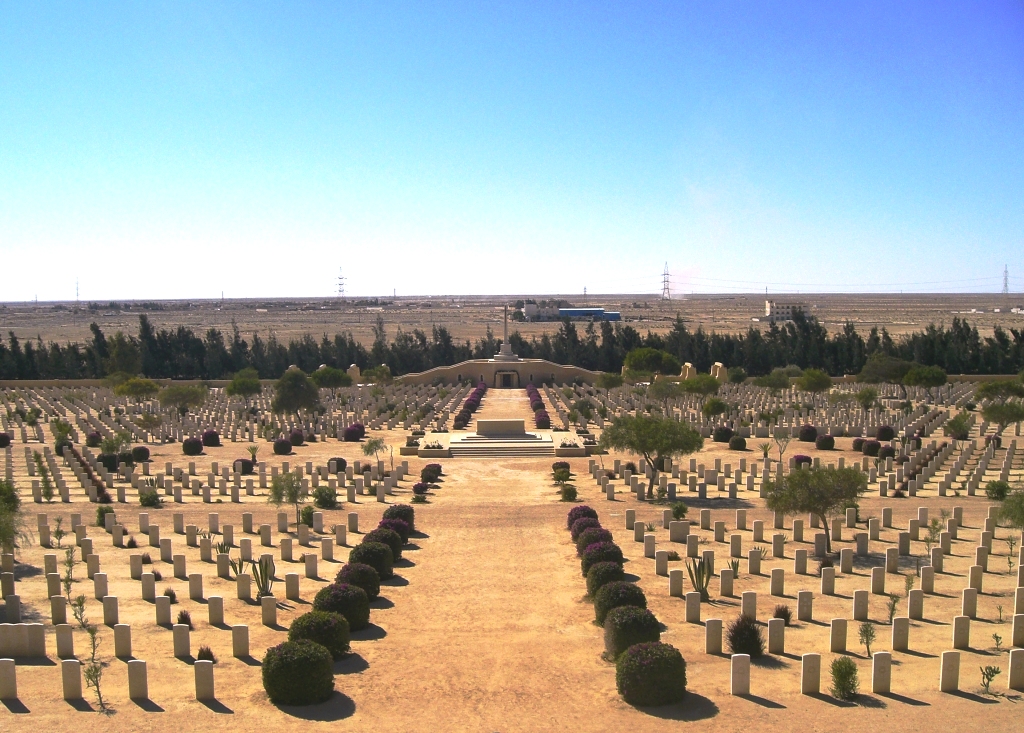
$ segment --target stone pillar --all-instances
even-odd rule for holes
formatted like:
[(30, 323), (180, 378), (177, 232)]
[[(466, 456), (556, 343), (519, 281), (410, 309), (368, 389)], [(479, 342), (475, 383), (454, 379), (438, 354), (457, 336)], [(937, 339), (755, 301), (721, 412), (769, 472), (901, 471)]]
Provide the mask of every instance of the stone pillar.
[(318, 579), (318, 559), (315, 553), (307, 553), (304, 557), (305, 571), (306, 577), (312, 579)]
[(813, 592), (806, 590), (800, 590), (797, 595), (798, 600), (797, 605), (797, 612), (798, 620), (804, 622), (809, 622), (813, 620)]
[(724, 597), (731, 597), (733, 594), (733, 587), (734, 575), (731, 567), (721, 569), (719, 573), (720, 583), (720, 595)]
[(973, 588), (965, 588), (962, 592), (962, 615), (972, 619), (976, 618), (977, 614), (977, 603), (978, 591)]
[(771, 654), (785, 654), (785, 621), (780, 618), (773, 618), (768, 620), (768, 652)]
[(348, 531), (354, 533), (358, 533), (358, 513), (354, 512), (349, 512), (347, 516), (348, 518)]
[(871, 593), (877, 595), (881, 595), (885, 594), (885, 568), (880, 566), (871, 568)]
[(807, 573), (807, 549), (797, 549), (794, 553), (794, 573), (798, 575), (802, 575)]
[(843, 618), (837, 618), (831, 620), (830, 639), (830, 651), (834, 653), (843, 653), (846, 651), (847, 639), (847, 619)]
[(249, 658), (249, 634), (247, 625), (236, 625), (231, 627), (232, 635), (232, 644), (233, 656), (237, 658)]
[(117, 625), (119, 621), (118, 606), (118, 597), (107, 595), (102, 600), (104, 625), (111, 626)]
[[(656, 535), (653, 533), (648, 533), (640, 532), (644, 547), (644, 557), (651, 559), (655, 558), (656, 548)], [(642, 525), (635, 525), (640, 527), (643, 529)]]
[(816, 695), (820, 693), (820, 674), (821, 658), (820, 654), (814, 653), (802, 654), (801, 689), (801, 694)]
[(940, 691), (950, 693), (958, 691), (959, 687), (959, 671), (960, 653), (956, 651), (944, 651), (941, 655)]
[(909, 647), (909, 639), (910, 621), (909, 617), (896, 617), (893, 619), (892, 636), (892, 647), (893, 651), (908, 651)]
[(0, 659), (0, 700), (17, 700), (18, 696), (16, 674), (16, 667), (14, 659)]
[(970, 618), (966, 616), (956, 616), (953, 621), (952, 647), (955, 649), (968, 649), (970, 645)]
[(58, 595), (50, 596), (51, 618), (51, 622), (54, 626), (67, 623), (67, 600), (62, 596)]
[(746, 591), (742, 593), (741, 602), (741, 615), (747, 616), (749, 618), (756, 621), (757, 617), (757, 593), (754, 591)]
[(174, 657), (179, 658), (186, 658), (191, 656), (190, 643), (190, 630), (187, 624), (174, 624), (172, 627), (173, 641), (173, 649)]
[(277, 625), (277, 605), (275, 596), (264, 596), (261, 600), (261, 621), (263, 625), (272, 627)]
[(842, 548), (840, 551), (840, 571), (844, 574), (852, 574), (853, 570), (853, 550), (850, 548)]
[(730, 686), (732, 695), (750, 695), (750, 656), (746, 654), (734, 654), (731, 658), (731, 665)]
[(296, 573), (287, 573), (285, 577), (286, 599), (289, 600), (299, 600), (300, 596), (300, 576)]
[(756, 549), (750, 549), (748, 552), (748, 574), (753, 575), (760, 575), (761, 552)]
[(723, 646), (723, 624), (722, 619), (707, 619), (705, 627), (705, 650), (706, 654), (721, 654)]
[(823, 567), (821, 570), (821, 578), (820, 591), (822, 595), (834, 595), (835, 583), (835, 567)]
[(774, 596), (784, 596), (785, 572), (783, 568), (773, 568), (771, 571), (770, 594)]
[(334, 540), (337, 546), (342, 547), (347, 546), (346, 527), (344, 524), (338, 524), (334, 526), (335, 538)]
[(853, 592), (853, 617), (855, 621), (868, 621), (869, 595), (867, 590), (860, 589)]
[(203, 582), (203, 575), (200, 573), (193, 573), (188, 576), (189, 586), (189, 596), (191, 600), (200, 601), (204, 599)]
[(1024, 649), (1012, 649), (1009, 654), (1009, 669), (1007, 682), (1009, 690), (1020, 691), (1024, 691)]
[(67, 701), (77, 701), (82, 699), (82, 688), (81, 665), (78, 659), (66, 659), (61, 661), (61, 671), (63, 691), (63, 698)]
[(204, 701), (215, 700), (214, 673), (214, 663), (210, 660), (198, 660), (194, 663), (195, 677), (195, 692), (197, 700)]
[(891, 683), (891, 653), (882, 651), (874, 653), (872, 659), (872, 692), (876, 694), (886, 694), (890, 693)]
[(1024, 614), (1015, 614), (1013, 617), (1012, 624), (1011, 645), (1015, 647), (1024, 647)]
[(236, 591), (238, 600), (250, 601), (252, 597), (251, 592), (251, 576), (247, 573), (239, 573), (236, 577)]
[(131, 627), (127, 624), (116, 624), (114, 627), (114, 642), (115, 656), (122, 659), (132, 657), (132, 646)]
[(127, 664), (129, 693), (129, 698), (133, 700), (149, 700), (148, 687), (148, 678), (146, 661), (141, 660), (129, 660)]
[(698, 591), (686, 593), (685, 598), (686, 605), (685, 616), (687, 623), (700, 623), (700, 610), (701, 596)]
[(155, 575), (152, 573), (142, 573), (141, 578), (141, 595), (144, 600), (152, 602), (155, 601), (156, 596)]
[(171, 626), (171, 608), (170, 599), (166, 596), (162, 595), (157, 597), (155, 601), (156, 621), (157, 625), (164, 626)]
[(683, 597), (684, 577), (684, 571), (681, 569), (673, 569), (669, 571), (669, 592), (671, 597)]
[(60, 659), (67, 659), (75, 657), (73, 629), (70, 625), (66, 624), (55, 625), (56, 638), (57, 656)]
[(734, 558), (742, 558), (742, 535), (737, 533), (730, 536), (730, 556)]

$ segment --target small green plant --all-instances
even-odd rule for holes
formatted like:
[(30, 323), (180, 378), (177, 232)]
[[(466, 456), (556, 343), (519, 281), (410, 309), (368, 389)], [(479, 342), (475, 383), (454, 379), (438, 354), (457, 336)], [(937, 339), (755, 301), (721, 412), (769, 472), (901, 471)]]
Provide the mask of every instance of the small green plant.
[(64, 574), (61, 582), (63, 586), (68, 603), (72, 603), (71, 595), (71, 591), (74, 580), (74, 570), (78, 562), (75, 557), (75, 547), (71, 546), (65, 549), (64, 568)]
[(53, 538), (57, 544), (57, 549), (62, 549), (62, 539), (66, 536), (66, 532), (62, 528), (63, 517), (57, 517), (55, 520), (55, 528), (52, 533)]
[(678, 552), (672, 550), (667, 552), (667, 560), (672, 561), (679, 561), (681, 558)]
[(220, 541), (214, 545), (214, 554), (229, 554), (231, 548), (229, 544), (224, 541)]
[(998, 617), (998, 623), (1003, 623), (1003, 609), (1004, 611), (1002, 604), (997, 604), (996, 609), (997, 607)]
[(1008, 574), (1012, 574), (1014, 570), (1014, 553), (1017, 542), (1016, 536), (1011, 535), (1004, 539), (1008, 546), (1008, 553), (1007, 557), (1008, 567)]
[(871, 644), (874, 643), (876, 636), (874, 625), (869, 621), (865, 621), (860, 624), (859, 631), (859, 641), (865, 646), (868, 657), (871, 657)]
[(984, 694), (991, 694), (990, 686), (995, 677), (1001, 674), (1001, 668), (989, 665), (990, 666), (980, 667), (982, 682), (981, 682)]
[(841, 656), (834, 659), (829, 667), (832, 680), (830, 691), (833, 696), (842, 700), (851, 700), (857, 697), (859, 686), (857, 668), (851, 657)]
[(687, 561), (687, 571), (694, 590), (700, 593), (701, 601), (706, 602), (710, 600), (710, 596), (708, 590), (712, 574), (711, 568), (705, 562), (703, 558), (698, 559), (691, 559)]
[(905, 596), (909, 598), (909, 592), (913, 589), (916, 582), (916, 575), (908, 575), (904, 577), (905, 589)]
[(566, 502), (577, 501), (578, 493), (576, 487), (570, 484), (565, 484), (561, 486), (559, 491), (561, 500)]
[(414, 495), (411, 500), (411, 503), (418, 504), (423, 504), (427, 503), (427, 497), (424, 495)]
[(94, 689), (97, 699), (101, 712), (108, 713), (108, 707), (102, 695), (101, 684), (103, 673), (103, 665), (98, 658), (99, 639), (97, 627), (91, 625), (86, 628), (90, 642), (90, 654), (89, 661), (84, 665), (83, 674), (87, 688)]
[(892, 625), (900, 600), (901, 600), (899, 595), (895, 593), (888, 594), (887, 608), (889, 625)]
[(149, 552), (144, 552), (141, 556), (141, 564), (146, 565), (152, 564), (152, 560), (151, 556)]
[(246, 449), (250, 456), (250, 458), (255, 464), (257, 461), (257, 455), (261, 447), (257, 445), (249, 445)]
[(762, 561), (767, 560), (770, 555), (770, 551), (764, 546), (755, 545), (753, 548), (754, 551), (759, 554)]
[(747, 654), (752, 658), (760, 658), (765, 652), (765, 642), (762, 629), (753, 619), (745, 615), (741, 614), (727, 626), (726, 637), (729, 649), (734, 654)]
[(684, 502), (678, 501), (671, 506), (673, 519), (678, 520), (682, 520), (686, 517), (688, 509), (687, 505)]
[(313, 522), (314, 507), (310, 506), (304, 506), (300, 513), (300, 519), (299, 523), (312, 528)]
[(186, 626), (191, 630), (195, 629), (194, 628), (190, 613), (189, 611), (183, 609), (178, 612), (176, 624)]
[(209, 645), (201, 645), (198, 650), (197, 655), (197, 660), (210, 661), (216, 664), (218, 660), (212, 650)]
[(738, 559), (730, 560), (730, 567), (732, 571), (734, 581), (739, 579), (740, 562)]
[(137, 548), (137, 542), (134, 536), (130, 536), (126, 542), (126, 548), (133, 549)]
[(53, 501), (53, 485), (50, 479), (49, 471), (45, 463), (41, 454), (35, 450), (33, 459), (36, 465), (37, 472), (40, 477), (41, 489), (41, 495), (48, 503)]
[(177, 603), (176, 591), (172, 588), (169, 587), (164, 589), (163, 596), (167, 597), (172, 605)]
[(162, 580), (162, 573), (154, 567), (151, 571), (155, 582), (158, 582)]
[(154, 490), (149, 490), (147, 491), (140, 491), (139, 497), (140, 505), (147, 508), (159, 508), (162, 504), (161, 496)]
[(762, 452), (764, 459), (767, 459), (770, 451), (772, 447), (772, 443), (764, 442), (758, 445), (758, 449)]
[(993, 633), (992, 638), (994, 642), (996, 650), (1001, 651), (1002, 638), (998, 633)]
[(257, 601), (259, 601), (264, 597), (271, 596), (274, 582), (272, 565), (268, 559), (262, 558), (258, 561), (254, 561), (250, 562), (251, 574), (257, 588)]
[(97, 507), (96, 514), (96, 527), (105, 527), (105, 518), (107, 514), (114, 514), (114, 508), (110, 506), (101, 506), (103, 505)]
[(773, 614), (773, 618), (782, 619), (786, 627), (790, 626), (792, 618), (792, 613), (788, 605), (776, 605)]
[(85, 612), (86, 597), (83, 595), (78, 595), (70, 604), (73, 617), (79, 624), (82, 629), (87, 629), (89, 625)]
[(656, 528), (654, 523), (653, 522), (649, 522), (645, 524), (645, 528), (646, 532), (652, 533), (656, 531)]
[(933, 517), (929, 522), (924, 540), (929, 555), (933, 545), (939, 541), (942, 530), (942, 527), (939, 518)]

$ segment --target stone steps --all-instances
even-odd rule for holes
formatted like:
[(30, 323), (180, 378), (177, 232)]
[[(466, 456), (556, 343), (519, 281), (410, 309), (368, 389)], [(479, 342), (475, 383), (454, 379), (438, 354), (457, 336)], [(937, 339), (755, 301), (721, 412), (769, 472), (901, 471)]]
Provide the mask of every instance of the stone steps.
[(492, 441), (486, 444), (482, 443), (466, 444), (455, 444), (450, 446), (451, 457), (511, 457), (555, 456), (554, 444), (547, 442), (535, 445), (513, 444), (502, 444), (496, 441)]

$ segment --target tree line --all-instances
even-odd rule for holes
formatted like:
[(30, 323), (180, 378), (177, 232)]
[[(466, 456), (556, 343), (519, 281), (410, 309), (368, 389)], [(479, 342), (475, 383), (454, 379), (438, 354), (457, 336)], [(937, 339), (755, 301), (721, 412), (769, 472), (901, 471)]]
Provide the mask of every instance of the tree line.
[[(995, 327), (993, 335), (984, 337), (966, 321), (955, 317), (949, 327), (933, 324), (920, 331), (894, 338), (884, 329), (872, 328), (865, 339), (850, 322), (832, 335), (813, 317), (799, 314), (793, 321), (749, 329), (743, 334), (725, 334), (689, 328), (679, 316), (668, 333), (641, 333), (631, 325), (606, 322), (579, 324), (564, 319), (555, 333), (526, 339), (517, 331), (510, 335), (510, 344), (519, 357), (543, 359), (605, 372), (620, 372), (628, 353), (642, 347), (662, 350), (706, 373), (715, 362), (744, 368), (751, 376), (766, 375), (776, 368), (789, 366), (820, 369), (834, 376), (860, 372), (872, 354), (882, 354), (918, 364), (941, 367), (951, 374), (1010, 374), (1024, 369), (1024, 329)], [(116, 372), (159, 378), (190, 379), (225, 379), (244, 368), (254, 368), (262, 379), (278, 378), (293, 364), (310, 373), (323, 364), (344, 369), (355, 363), (362, 369), (385, 365), (394, 376), (491, 356), (501, 345), (490, 329), (476, 343), (456, 341), (444, 326), (397, 332), (390, 338), (383, 318), (378, 317), (369, 349), (355, 340), (350, 332), (315, 339), (310, 333), (284, 343), (273, 335), (244, 338), (235, 324), (228, 334), (212, 327), (202, 334), (184, 326), (157, 329), (143, 313), (136, 336), (118, 331), (108, 337), (96, 323), (90, 324), (91, 337), (83, 343), (44, 343), (41, 338), (20, 341), (11, 331), (6, 343), (0, 341), (0, 379), (70, 379), (101, 378)]]

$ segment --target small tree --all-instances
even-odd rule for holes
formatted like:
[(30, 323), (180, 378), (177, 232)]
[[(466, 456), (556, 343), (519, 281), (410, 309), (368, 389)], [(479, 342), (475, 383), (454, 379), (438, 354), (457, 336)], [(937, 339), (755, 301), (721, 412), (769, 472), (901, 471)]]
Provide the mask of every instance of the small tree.
[(809, 468), (791, 472), (777, 481), (765, 480), (764, 487), (767, 509), (789, 515), (807, 513), (816, 515), (822, 522), (826, 539), (826, 551), (831, 552), (829, 518), (853, 504), (867, 489), (867, 476), (857, 469), (849, 467), (839, 468), (830, 466), (821, 468)]
[[(374, 455), (375, 461), (379, 461), (379, 454), (390, 449), (383, 437), (375, 437), (367, 440), (362, 446), (362, 451), (365, 456)], [(392, 470), (394, 469), (393, 462), (393, 449), (391, 449), (391, 458)]]
[(622, 386), (624, 380), (621, 374), (606, 372), (599, 374), (595, 382), (595, 386), (602, 389), (610, 390)]
[(12, 482), (0, 478), (0, 550), (8, 554), (13, 554), (20, 544), (27, 544), (29, 538), (25, 530), (23, 516), (20, 510), (20, 499)]
[(871, 646), (874, 642), (876, 637), (874, 626), (870, 621), (865, 621), (860, 624), (859, 631), (859, 638), (861, 643), (865, 646), (868, 657), (871, 657)]
[(945, 435), (951, 438), (954, 442), (955, 446), (958, 450), (962, 449), (963, 443), (969, 439), (970, 433), (970, 420), (968, 412), (961, 412), (955, 417), (949, 420), (944, 427)]
[(293, 367), (288, 369), (275, 385), (275, 394), (272, 404), (272, 410), (277, 413), (297, 412), (302, 409), (313, 410), (319, 406), (319, 395), (317, 387), (301, 369)]
[(172, 384), (160, 391), (157, 398), (163, 407), (174, 407), (180, 412), (185, 414), (190, 410), (198, 408), (205, 402), (208, 391), (204, 385), (192, 385)]
[(807, 369), (803, 373), (796, 381), (799, 388), (804, 391), (814, 393), (818, 393), (826, 391), (832, 387), (832, 380), (826, 372), (816, 369)]
[(987, 381), (977, 386), (975, 390), (975, 397), (1000, 403), (1004, 403), (1011, 397), (1024, 397), (1024, 384), (1017, 381)]
[(262, 392), (262, 385), (257, 370), (252, 367), (247, 367), (234, 374), (231, 380), (225, 389), (227, 396), (239, 396), (243, 398), (247, 407), (251, 398)]
[(1000, 434), (1008, 425), (1024, 421), (1024, 406), (1019, 403), (1007, 403), (993, 403), (985, 406), (982, 410), (982, 415), (987, 421), (997, 423), (999, 427)]
[(779, 452), (779, 463), (780, 467), (784, 465), (783, 460), (785, 451), (792, 440), (792, 436), (788, 427), (786, 428), (776, 428), (773, 435), (773, 440)]
[(942, 368), (935, 366), (923, 366), (917, 365), (910, 369), (903, 378), (903, 384), (907, 386), (915, 386), (927, 388), (930, 400), (932, 397), (932, 389), (946, 384), (947, 380), (947, 374)]
[(699, 374), (694, 377), (684, 380), (679, 384), (684, 393), (697, 395), (702, 402), (709, 396), (717, 394), (720, 388), (720, 382), (709, 374)]
[(664, 459), (673, 456), (691, 454), (701, 449), (704, 440), (699, 433), (687, 424), (670, 418), (649, 416), (625, 416), (616, 419), (603, 432), (600, 442), (603, 449), (614, 449), (642, 455), (652, 468), (652, 472), (647, 491), (648, 498), (653, 499), (653, 488)]
[(865, 387), (857, 392), (854, 396), (856, 400), (865, 411), (870, 410), (875, 404), (878, 398), (878, 390), (872, 387)]
[(737, 366), (728, 369), (727, 374), (728, 382), (732, 384), (741, 384), (745, 382), (748, 376), (746, 370), (741, 367)]
[(131, 398), (137, 401), (141, 401), (152, 397), (158, 393), (160, 388), (154, 380), (138, 377), (132, 377), (117, 385), (114, 389), (114, 393), (119, 396), (123, 396)]
[(294, 506), (296, 517), (296, 526), (300, 520), (300, 505), (305, 502), (308, 497), (308, 490), (303, 486), (303, 482), (299, 474), (290, 472), (273, 477), (268, 496), (269, 502), (278, 506), (286, 504)]
[(336, 389), (351, 386), (353, 381), (350, 375), (341, 369), (325, 365), (321, 367), (310, 376), (313, 382), (321, 389), (330, 389), (333, 397), (336, 393)]
[(783, 390), (789, 389), (790, 385), (790, 378), (780, 369), (775, 369), (768, 375), (755, 378), (754, 382), (755, 386), (769, 389), (772, 394), (777, 394)]
[(656, 379), (650, 386), (647, 392), (647, 396), (652, 399), (660, 401), (666, 401), (670, 399), (677, 398), (683, 393), (678, 383), (667, 379)]
[(999, 520), (1005, 525), (1024, 531), (1024, 490), (1018, 489), (1004, 499), (1002, 506), (999, 511)]
[(730, 408), (729, 404), (717, 397), (712, 398), (707, 400), (701, 410), (702, 414), (706, 417), (709, 418), (728, 412)]

